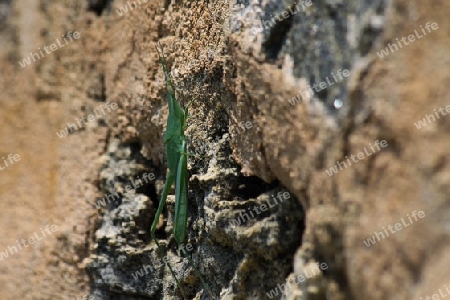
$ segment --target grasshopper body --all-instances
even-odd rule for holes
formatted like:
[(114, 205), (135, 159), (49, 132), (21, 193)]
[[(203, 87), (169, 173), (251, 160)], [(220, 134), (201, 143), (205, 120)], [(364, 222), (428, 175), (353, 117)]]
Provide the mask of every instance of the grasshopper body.
[[(155, 218), (151, 227), (151, 235), (157, 246), (162, 256), (165, 256), (156, 238), (155, 233), (159, 219), (165, 204), (169, 192), (173, 183), (175, 183), (175, 203), (174, 226), (174, 236), (179, 248), (181, 248), (184, 253), (210, 295), (212, 298), (212, 294), (202, 276), (193, 263), (192, 259), (188, 256), (184, 247), (180, 247), (184, 241), (186, 233), (187, 222), (188, 188), (187, 159), (187, 146), (184, 132), (187, 126), (188, 113), (189, 103), (183, 111), (175, 96), (175, 88), (167, 68), (167, 63), (164, 54), (162, 46), (160, 46), (160, 50), (156, 49), (165, 75), (167, 90), (167, 96), (169, 112), (167, 119), (167, 127), (164, 137), (164, 141), (166, 146), (167, 162), (169, 171)], [(172, 268), (167, 261), (167, 264), (183, 295), (186, 298), (183, 285), (178, 281)]]

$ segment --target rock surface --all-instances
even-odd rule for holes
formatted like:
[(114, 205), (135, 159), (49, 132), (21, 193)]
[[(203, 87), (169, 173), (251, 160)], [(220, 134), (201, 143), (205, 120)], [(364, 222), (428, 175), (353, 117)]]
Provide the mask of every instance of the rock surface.
[[(4, 299), (181, 299), (181, 293), (149, 234), (166, 178), (166, 160), (163, 139), (167, 115), (165, 81), (155, 48), (159, 42), (164, 46), (177, 94), (183, 105), (195, 96), (187, 131), (188, 151), (201, 156), (189, 157), (189, 214), (186, 249), (217, 299), (281, 299), (359, 299), (432, 299), (448, 294), (448, 262), (450, 173), (448, 160), (450, 117), (444, 115), (450, 98), (445, 88), (449, 72), (449, 2), (434, 0), (426, 2), (400, 0), (252, 1), (70, 0), (52, 1), (0, 0), (0, 119), (2, 123), (0, 131), (0, 217), (2, 228), (0, 243), (0, 288)], [(174, 196), (169, 196), (156, 233), (176, 274), (186, 288), (189, 299), (211, 299), (185, 255), (179, 255), (173, 235)], [(6, 163), (9, 154), (20, 154), (20, 160)], [(28, 56), (41, 50), (39, 60)], [(55, 43), (56, 50), (42, 52)], [(31, 242), (20, 245), (21, 238)]]

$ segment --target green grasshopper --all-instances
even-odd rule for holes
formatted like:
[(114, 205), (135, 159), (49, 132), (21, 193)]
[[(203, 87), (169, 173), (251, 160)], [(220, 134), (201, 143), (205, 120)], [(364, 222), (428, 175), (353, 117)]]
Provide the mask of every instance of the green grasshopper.
[[(188, 187), (187, 156), (192, 155), (186, 152), (187, 148), (186, 139), (184, 133), (187, 127), (188, 113), (188, 108), (196, 98), (194, 98), (183, 111), (175, 96), (175, 88), (168, 71), (166, 59), (164, 53), (163, 47), (159, 44), (160, 50), (156, 48), (165, 75), (167, 90), (167, 96), (169, 112), (167, 119), (167, 127), (164, 137), (164, 141), (166, 146), (167, 162), (169, 171), (158, 208), (153, 222), (151, 228), (151, 235), (157, 246), (161, 255), (165, 257), (164, 252), (159, 244), (155, 234), (160, 215), (165, 205), (166, 200), (173, 183), (175, 182), (175, 203), (174, 226), (174, 236), (180, 250), (180, 247), (184, 254), (188, 259), (212, 299), (213, 299), (212, 293), (202, 276), (195, 266), (193, 262), (182, 245), (185, 239), (187, 223)], [(180, 281), (177, 278), (172, 268), (166, 259), (164, 259), (172, 275), (180, 288), (184, 298), (186, 298), (184, 288)]]

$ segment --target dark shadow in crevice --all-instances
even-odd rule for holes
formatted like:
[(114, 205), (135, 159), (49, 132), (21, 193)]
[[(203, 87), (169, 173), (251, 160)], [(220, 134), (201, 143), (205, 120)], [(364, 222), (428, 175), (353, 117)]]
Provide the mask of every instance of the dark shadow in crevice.
[(263, 44), (263, 48), (266, 54), (268, 60), (276, 60), (278, 57), (278, 55), (282, 48), (286, 39), (287, 34), (290, 30), (292, 26), (292, 16), (289, 17), (280, 21), (273, 19), (267, 20), (263, 20), (263, 22), (270, 22), (270, 24), (272, 20), (276, 23), (270, 28), (270, 33), (267, 39)]
[(271, 183), (267, 183), (263, 180), (258, 177), (254, 176), (246, 177), (241, 174), (237, 178), (238, 185), (231, 193), (245, 200), (255, 198), (262, 194), (267, 192), (273, 189), (279, 185), (279, 181), (275, 181)]
[(110, 7), (112, 0), (88, 0), (88, 11), (92, 11), (96, 13), (98, 15), (96, 16), (101, 16), (104, 10)]
[(11, 15), (11, 10), (12, 0), (0, 0), (0, 32), (3, 29), (7, 28), (6, 24), (10, 15)]

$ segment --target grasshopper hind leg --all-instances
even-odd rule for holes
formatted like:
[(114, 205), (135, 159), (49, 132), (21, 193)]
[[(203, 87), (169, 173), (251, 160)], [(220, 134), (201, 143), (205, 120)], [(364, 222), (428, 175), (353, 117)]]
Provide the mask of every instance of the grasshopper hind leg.
[(163, 257), (163, 261), (165, 262), (177, 284), (184, 299), (188, 299), (186, 295), (186, 291), (183, 284), (177, 278), (174, 271), (171, 266), (169, 262), (164, 259), (167, 255), (165, 251), (161, 247), (155, 235), (156, 230), (159, 220), (159, 218), (165, 205), (167, 198), (167, 196), (174, 180), (173, 176), (169, 173), (163, 192), (155, 217), (150, 230), (151, 236), (155, 243), (161, 256)]

